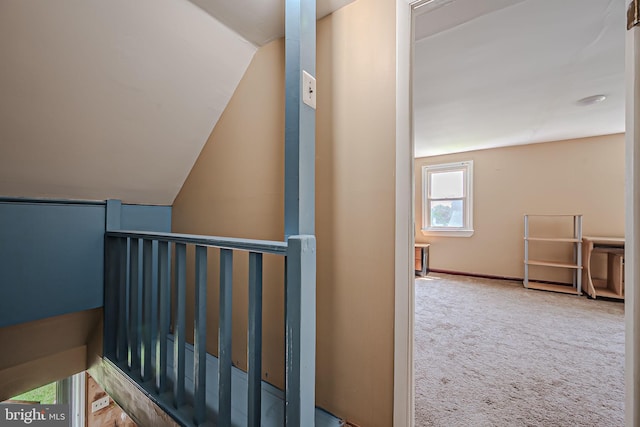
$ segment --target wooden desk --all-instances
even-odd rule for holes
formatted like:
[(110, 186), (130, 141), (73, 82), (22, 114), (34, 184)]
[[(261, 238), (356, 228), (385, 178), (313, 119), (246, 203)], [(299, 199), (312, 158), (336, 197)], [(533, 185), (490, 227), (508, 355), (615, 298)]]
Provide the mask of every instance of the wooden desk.
[(425, 277), (429, 272), (429, 250), (430, 244), (420, 243), (415, 243), (415, 274), (421, 277)]
[[(582, 245), (583, 267), (583, 290), (591, 297), (595, 299), (598, 296), (620, 299), (624, 299), (624, 248), (625, 242), (624, 238), (606, 237), (583, 237)], [(607, 253), (607, 279), (592, 279), (591, 268), (592, 255), (595, 253)]]

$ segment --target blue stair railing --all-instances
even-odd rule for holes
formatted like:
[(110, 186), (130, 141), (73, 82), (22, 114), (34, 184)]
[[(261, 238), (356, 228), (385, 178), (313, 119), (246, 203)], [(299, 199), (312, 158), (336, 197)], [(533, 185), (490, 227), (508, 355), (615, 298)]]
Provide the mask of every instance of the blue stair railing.
[[(105, 271), (105, 317), (104, 356), (144, 389), (149, 396), (182, 426), (212, 425), (232, 426), (232, 269), (234, 252), (244, 251), (249, 253), (249, 275), (247, 394), (246, 420), (242, 425), (261, 426), (262, 384), (262, 267), (264, 254), (274, 254), (285, 258), (285, 338), (286, 342), (285, 397), (285, 421), (287, 426), (314, 426), (315, 405), (315, 236), (291, 236), (284, 242), (136, 231), (112, 230), (106, 232)], [(207, 249), (211, 247), (219, 249), (219, 315), (217, 391), (218, 399), (213, 405), (206, 400), (207, 338), (207, 297)], [(186, 360), (186, 332), (187, 246), (195, 247), (193, 362)], [(185, 387), (186, 368), (192, 366), (193, 386)], [(171, 294), (172, 274), (175, 294), (173, 301)]]

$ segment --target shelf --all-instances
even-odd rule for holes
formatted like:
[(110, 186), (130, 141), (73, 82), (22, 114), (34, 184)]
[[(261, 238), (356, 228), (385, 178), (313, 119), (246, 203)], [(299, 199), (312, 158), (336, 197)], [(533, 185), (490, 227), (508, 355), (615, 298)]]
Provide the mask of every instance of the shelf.
[(596, 287), (595, 290), (596, 290), (596, 294), (598, 297), (602, 297), (618, 299), (624, 300), (624, 295), (620, 295), (614, 292), (607, 288), (600, 288)]
[(551, 284), (536, 282), (529, 281), (527, 288), (530, 289), (549, 291), (570, 294), (575, 295), (579, 295), (576, 289), (570, 285), (563, 285)]
[(529, 260), (524, 262), (526, 263), (524, 264), (530, 265), (545, 266), (550, 267), (565, 268), (578, 269), (582, 269), (583, 267), (579, 265), (567, 263), (553, 262), (547, 261)]
[(525, 238), (525, 240), (530, 241), (536, 241), (557, 242), (563, 242), (580, 243), (581, 241), (580, 239), (574, 238), (557, 238), (535, 237), (527, 237), (529, 238)]
[(616, 299), (620, 299), (624, 300), (624, 295), (616, 292), (609, 288), (608, 284), (606, 279), (601, 279), (594, 278), (592, 281), (594, 286), (595, 294), (591, 297), (603, 297)]
[[(578, 295), (582, 295), (582, 277), (583, 265), (581, 253), (581, 248), (583, 244), (582, 231), (582, 215), (524, 215), (524, 282), (527, 288)], [(530, 244), (541, 243), (539, 242), (562, 243), (570, 243), (573, 248), (573, 259), (564, 262), (568, 258), (560, 257), (558, 261), (530, 259)], [(531, 266), (570, 269), (572, 277), (572, 286), (567, 286), (537, 282), (529, 280), (529, 267)], [(530, 219), (533, 217), (557, 217), (572, 218), (572, 233), (568, 234), (571, 229), (567, 229), (556, 233), (552, 231), (556, 229), (558, 225), (569, 225), (565, 219), (560, 220), (554, 219), (551, 223), (547, 223), (547, 228), (552, 224), (557, 225), (549, 230), (540, 232), (541, 235), (530, 237)], [(548, 249), (550, 245), (539, 245), (547, 248)], [(538, 226), (546, 223), (543, 220)], [(533, 222), (538, 222), (542, 220), (538, 219)]]

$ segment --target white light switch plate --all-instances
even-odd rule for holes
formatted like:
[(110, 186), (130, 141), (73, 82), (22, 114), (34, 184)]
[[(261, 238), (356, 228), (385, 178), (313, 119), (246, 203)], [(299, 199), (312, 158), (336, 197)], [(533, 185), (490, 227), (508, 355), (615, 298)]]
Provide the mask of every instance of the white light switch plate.
[(316, 109), (316, 79), (307, 72), (303, 70), (302, 94), (302, 98), (304, 103), (314, 109)]
[(109, 396), (105, 396), (105, 397), (99, 399), (93, 402), (91, 408), (93, 413), (109, 405), (110, 400)]

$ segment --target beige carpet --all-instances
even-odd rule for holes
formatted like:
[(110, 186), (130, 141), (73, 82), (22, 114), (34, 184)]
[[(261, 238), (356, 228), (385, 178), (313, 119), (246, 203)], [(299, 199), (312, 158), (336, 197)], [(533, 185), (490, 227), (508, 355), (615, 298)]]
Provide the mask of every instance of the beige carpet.
[(432, 273), (426, 278), (416, 280), (415, 370), (416, 394), (416, 426), (476, 426), (622, 426), (624, 421), (624, 303), (614, 302), (533, 290), (525, 290), (519, 282), (480, 279)]

